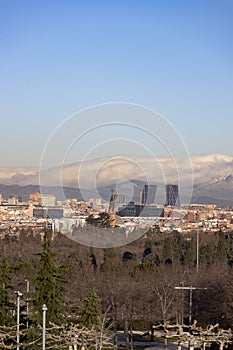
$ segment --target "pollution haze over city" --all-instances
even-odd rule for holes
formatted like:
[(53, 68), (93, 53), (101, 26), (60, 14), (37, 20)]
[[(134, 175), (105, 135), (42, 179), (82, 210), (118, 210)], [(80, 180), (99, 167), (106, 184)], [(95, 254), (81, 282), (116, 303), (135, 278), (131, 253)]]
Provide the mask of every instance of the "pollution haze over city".
[(53, 1), (47, 2), (13, 1), (2, 1), (0, 5), (1, 21), (1, 102), (0, 113), (2, 119), (0, 181), (2, 193), (9, 195), (28, 192), (13, 186), (40, 186), (40, 190), (46, 192), (48, 187), (68, 187), (85, 192), (84, 199), (89, 200), (90, 195), (109, 201), (109, 188), (125, 193), (129, 201), (135, 198), (135, 193), (147, 183), (158, 185), (156, 202), (165, 203), (165, 184), (178, 184), (182, 203), (205, 201), (229, 204), (232, 198), (233, 152), (231, 140), (233, 100), (232, 20), (233, 5), (231, 1), (182, 1), (166, 2), (160, 1), (95, 2)]

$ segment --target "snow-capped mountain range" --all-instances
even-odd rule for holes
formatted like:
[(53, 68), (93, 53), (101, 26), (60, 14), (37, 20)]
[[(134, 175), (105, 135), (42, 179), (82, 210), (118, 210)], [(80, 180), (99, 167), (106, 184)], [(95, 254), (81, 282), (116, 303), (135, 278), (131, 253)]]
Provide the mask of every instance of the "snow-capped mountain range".
[[(233, 157), (225, 154), (211, 154), (209, 155), (191, 156), (190, 160), (178, 157), (174, 160), (166, 157), (154, 158), (146, 158), (134, 156), (116, 156), (105, 158), (100, 158), (84, 162), (79, 162), (71, 164), (65, 164), (62, 168), (59, 166), (46, 169), (44, 172), (50, 185), (56, 184), (58, 176), (62, 175), (63, 184), (67, 186), (71, 186), (75, 183), (77, 186), (77, 175), (79, 171), (85, 179), (85, 187), (90, 187), (90, 178), (93, 174), (93, 170), (99, 169), (97, 176), (99, 182), (104, 185), (123, 179), (135, 179), (142, 180), (144, 172), (152, 183), (160, 182), (166, 178), (166, 182), (177, 182), (177, 169), (186, 181), (190, 181), (190, 176), (192, 171), (194, 183), (199, 184), (208, 183), (208, 184), (231, 181), (231, 177), (233, 173)], [(39, 177), (40, 169), (35, 167), (8, 167), (0, 166), (0, 183), (8, 185), (17, 185), (21, 186), (30, 185), (37, 185), (39, 182)]]
[[(35, 167), (30, 168), (18, 167), (0, 167), (0, 184), (7, 185), (14, 185), (23, 186), (34, 185), (57, 186), (61, 185), (66, 187), (79, 188), (90, 190), (100, 187), (108, 186), (115, 183), (128, 182), (132, 179), (147, 182), (160, 184), (181, 182), (184, 187), (193, 187), (193, 197), (197, 202), (202, 198), (207, 197), (211, 199), (225, 200), (233, 203), (233, 157), (225, 154), (212, 154), (208, 155), (193, 156), (189, 159), (185, 159), (180, 157), (173, 159), (163, 157), (159, 158), (146, 158), (135, 156), (122, 156), (118, 155), (113, 157), (95, 159), (84, 162), (80, 162), (44, 169), (40, 174), (40, 169)], [(39, 182), (39, 175), (41, 175), (41, 182)]]

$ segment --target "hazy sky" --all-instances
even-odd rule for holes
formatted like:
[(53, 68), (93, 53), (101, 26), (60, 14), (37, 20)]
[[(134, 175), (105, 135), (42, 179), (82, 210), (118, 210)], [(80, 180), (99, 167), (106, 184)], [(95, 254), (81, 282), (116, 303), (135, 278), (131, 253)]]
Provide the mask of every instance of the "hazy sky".
[(114, 101), (130, 102), (146, 106), (159, 111), (172, 123), (182, 136), (191, 154), (202, 154), (219, 152), (233, 155), (232, 135), (233, 131), (233, 0), (177, 0), (125, 1), (33, 0), (0, 0), (0, 97), (1, 135), (0, 139), (1, 155), (0, 165), (33, 166), (39, 164), (42, 149), (51, 132), (65, 119), (81, 109), (97, 104)]

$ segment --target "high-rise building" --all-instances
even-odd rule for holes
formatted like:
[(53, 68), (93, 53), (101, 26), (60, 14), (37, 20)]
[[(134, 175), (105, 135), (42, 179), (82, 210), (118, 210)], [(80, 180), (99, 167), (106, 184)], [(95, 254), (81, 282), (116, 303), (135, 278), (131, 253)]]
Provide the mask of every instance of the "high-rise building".
[(155, 199), (157, 187), (157, 185), (145, 184), (142, 193), (142, 205), (148, 205), (153, 204), (155, 203)]
[(143, 191), (141, 190), (140, 189), (139, 196), (139, 204), (142, 205), (142, 195)]
[(178, 185), (177, 185), (170, 184), (166, 185), (166, 205), (169, 206), (180, 206), (180, 201), (179, 196)]

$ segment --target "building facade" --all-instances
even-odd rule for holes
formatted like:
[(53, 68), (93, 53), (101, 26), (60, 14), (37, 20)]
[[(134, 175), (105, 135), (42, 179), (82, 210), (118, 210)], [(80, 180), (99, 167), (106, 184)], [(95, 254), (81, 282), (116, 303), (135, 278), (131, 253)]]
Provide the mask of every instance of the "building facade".
[(142, 205), (134, 204), (128, 204), (119, 209), (118, 213), (117, 214), (122, 217), (140, 217), (138, 216), (145, 217), (163, 217), (164, 215), (164, 208), (151, 205), (146, 206)]
[(141, 204), (143, 205), (147, 205), (154, 204), (155, 202), (156, 193), (157, 189), (157, 185), (146, 184), (143, 189), (142, 194)]
[(169, 185), (166, 185), (166, 205), (169, 206), (180, 206), (180, 202), (179, 195), (178, 185), (171, 184), (167, 184)]

